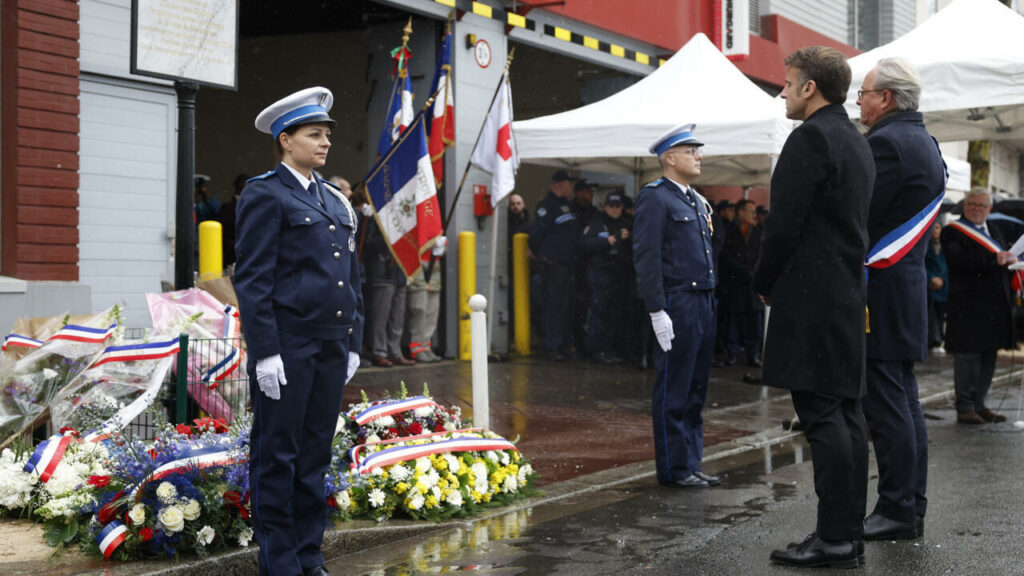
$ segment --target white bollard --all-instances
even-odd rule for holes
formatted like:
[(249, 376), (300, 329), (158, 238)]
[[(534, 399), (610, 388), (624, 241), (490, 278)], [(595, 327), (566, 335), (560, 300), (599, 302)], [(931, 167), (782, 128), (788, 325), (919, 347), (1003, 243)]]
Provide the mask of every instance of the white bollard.
[(470, 308), (472, 385), (473, 405), (473, 425), (477, 428), (489, 429), (489, 393), (488, 374), (487, 323), (485, 310), (487, 306), (487, 300), (482, 294), (474, 294), (468, 302)]

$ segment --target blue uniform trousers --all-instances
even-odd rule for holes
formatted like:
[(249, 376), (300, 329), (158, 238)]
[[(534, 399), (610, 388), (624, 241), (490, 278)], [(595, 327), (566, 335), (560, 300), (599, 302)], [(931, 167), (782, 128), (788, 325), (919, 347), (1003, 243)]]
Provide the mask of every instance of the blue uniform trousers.
[(259, 572), (261, 576), (295, 576), (324, 563), (320, 550), (328, 513), (323, 481), (331, 456), (330, 448), (337, 422), (347, 370), (349, 340), (318, 340), (281, 331), (279, 335), (287, 384), (281, 388), (281, 399), (273, 400), (265, 396), (258, 387), (254, 362), (249, 368), (254, 417), (250, 441), (250, 491), (254, 536), (259, 545)]
[(592, 357), (603, 355), (615, 355), (619, 348), (618, 344), (624, 340), (626, 327), (626, 314), (631, 312), (632, 302), (629, 298), (628, 284), (623, 281), (623, 273), (612, 268), (593, 268), (589, 270), (590, 297), (587, 350)]
[(878, 500), (873, 511), (887, 518), (907, 523), (915, 522), (915, 516), (924, 516), (926, 511), (927, 455), (927, 431), (918, 396), (918, 388), (911, 361), (888, 361), (867, 359), (867, 394), (863, 401), (863, 408), (870, 431), (879, 472)]
[(544, 264), (543, 279), (545, 294), (544, 314), (545, 318), (544, 343), (545, 352), (552, 354), (570, 351), (570, 336), (572, 332), (571, 324), (574, 313), (574, 301), (571, 295), (573, 287), (573, 265), (549, 261)]
[(866, 503), (868, 454), (861, 401), (811, 392), (793, 390), (791, 394), (794, 407), (811, 449), (815, 491), (818, 498), (816, 533), (822, 539), (828, 541), (862, 540)]
[(664, 483), (680, 480), (701, 469), (703, 446), (702, 410), (705, 402), (714, 350), (716, 326), (716, 302), (713, 290), (695, 291), (675, 290), (666, 293), (667, 311), (672, 321), (675, 336), (670, 350), (665, 352), (655, 342), (653, 355), (656, 377), (652, 393), (652, 418), (654, 432), (657, 480)]

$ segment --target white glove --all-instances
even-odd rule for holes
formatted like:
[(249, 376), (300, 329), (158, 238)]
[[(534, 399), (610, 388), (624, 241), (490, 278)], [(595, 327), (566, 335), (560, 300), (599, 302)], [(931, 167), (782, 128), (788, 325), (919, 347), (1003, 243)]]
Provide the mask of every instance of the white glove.
[(674, 337), (672, 321), (668, 314), (663, 310), (650, 313), (653, 329), (659, 344), (663, 351), (667, 351), (671, 350), (671, 341)]
[(432, 251), (433, 256), (437, 257), (441, 257), (445, 255), (447, 244), (447, 240), (446, 236), (441, 235), (441, 236), (436, 237), (436, 241)]
[(280, 387), (287, 384), (283, 363), (280, 354), (258, 360), (256, 366), (256, 372), (258, 384), (260, 389), (265, 395), (271, 399), (276, 400), (280, 399)]
[(361, 211), (364, 216), (368, 218), (373, 217), (374, 212), (372, 206), (368, 203), (362, 205)]
[(352, 378), (356, 372), (360, 365), (361, 361), (359, 353), (350, 351), (348, 359), (347, 376), (345, 382), (346, 385)]

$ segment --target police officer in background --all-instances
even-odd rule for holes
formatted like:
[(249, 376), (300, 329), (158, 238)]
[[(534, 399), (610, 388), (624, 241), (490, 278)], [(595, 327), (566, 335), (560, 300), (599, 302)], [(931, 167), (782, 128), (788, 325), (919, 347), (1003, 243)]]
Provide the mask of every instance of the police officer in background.
[(702, 411), (705, 402), (713, 353), (716, 327), (715, 272), (713, 265), (711, 215), (710, 204), (688, 184), (701, 173), (701, 143), (695, 137), (693, 123), (671, 130), (652, 145), (650, 151), (658, 156), (664, 177), (642, 188), (636, 203), (634, 233), (634, 261), (640, 293), (650, 317), (658, 345), (654, 348), (655, 383), (652, 393), (652, 415), (654, 432), (657, 479), (663, 485), (687, 488), (706, 488), (720, 483), (720, 478), (701, 472), (703, 446)]
[(623, 196), (620, 192), (607, 195), (603, 212), (598, 214), (584, 230), (582, 245), (586, 257), (590, 294), (588, 342), (587, 346), (591, 361), (604, 364), (614, 364), (622, 361), (616, 353), (621, 346), (626, 324), (625, 315), (630, 311), (629, 300), (632, 271), (632, 239), (630, 230), (631, 224), (623, 214)]
[(263, 576), (321, 576), (327, 574), (320, 549), (328, 512), (322, 481), (331, 457), (330, 448), (339, 412), (344, 385), (358, 369), (362, 332), (362, 300), (356, 248), (356, 216), (344, 195), (313, 172), (325, 164), (334, 122), (328, 115), (334, 98), (328, 89), (314, 86), (291, 95), (262, 110), (255, 122), (257, 130), (272, 134), (280, 162), (275, 169), (251, 180), (240, 197), (237, 214), (237, 227), (235, 288), (249, 352), (250, 389), (254, 414), (250, 440), (250, 488), (254, 536), (259, 545), (259, 573)]
[(530, 230), (529, 247), (543, 267), (542, 284), (545, 291), (544, 306), (544, 343), (545, 353), (549, 360), (562, 361), (570, 351), (571, 323), (573, 318), (572, 291), (575, 264), (578, 260), (581, 231), (578, 218), (571, 208), (570, 202), (573, 192), (573, 181), (565, 170), (558, 170), (553, 175), (550, 190), (537, 206), (535, 219)]

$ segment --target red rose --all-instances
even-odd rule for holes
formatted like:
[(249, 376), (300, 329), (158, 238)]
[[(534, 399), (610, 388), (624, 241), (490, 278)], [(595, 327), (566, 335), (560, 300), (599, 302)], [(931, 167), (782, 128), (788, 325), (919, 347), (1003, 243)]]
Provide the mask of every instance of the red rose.
[(192, 429), (190, 425), (184, 424), (179, 424), (175, 426), (175, 431), (180, 434), (188, 435), (192, 435)]
[(422, 433), (422, 426), (419, 422), (414, 422), (409, 425), (408, 430), (411, 435), (418, 435)]
[(70, 433), (71, 436), (77, 437), (81, 435), (74, 427), (66, 426), (59, 429), (59, 433), (62, 435), (66, 435)]
[(152, 539), (154, 534), (152, 528), (148, 527), (144, 527), (139, 530), (138, 535), (141, 541), (142, 542), (146, 542)]
[(336, 509), (338, 508), (337, 502), (335, 497), (332, 493), (331, 495), (327, 497), (327, 503), (329, 507)]
[(92, 475), (87, 479), (87, 484), (100, 488), (104, 487), (110, 484), (111, 481), (110, 476), (104, 476)]
[(118, 509), (112, 503), (108, 503), (101, 508), (97, 514), (97, 520), (103, 525), (107, 524), (117, 516)]
[(440, 422), (438, 422), (434, 430), (436, 432), (443, 432), (445, 431), (444, 424)]

